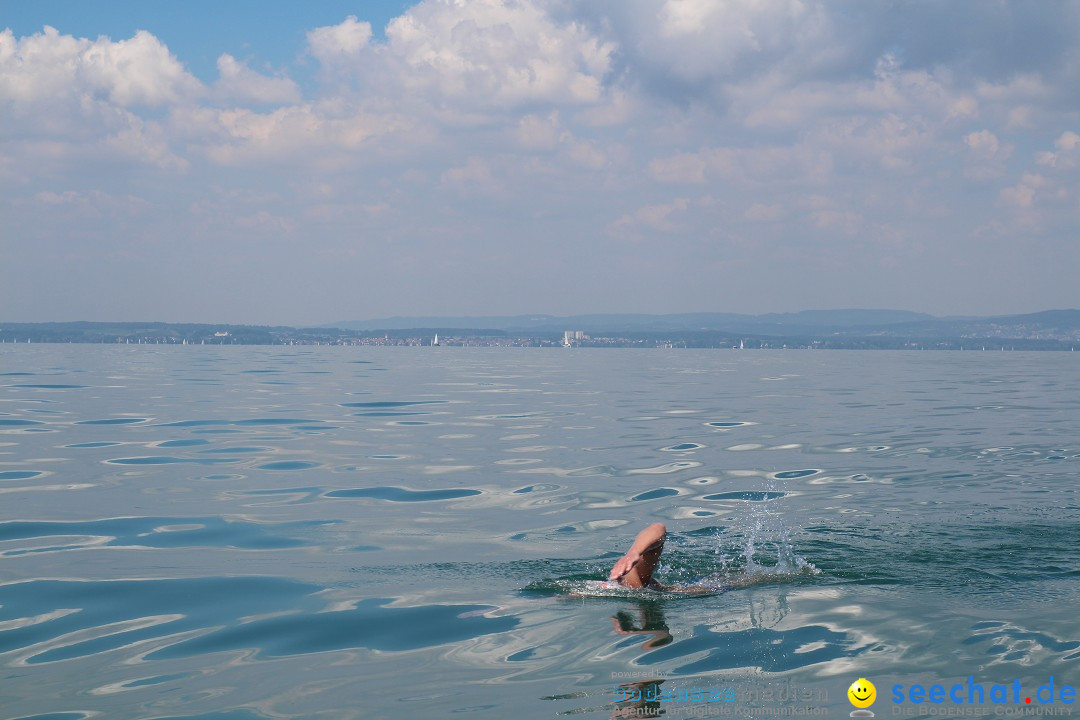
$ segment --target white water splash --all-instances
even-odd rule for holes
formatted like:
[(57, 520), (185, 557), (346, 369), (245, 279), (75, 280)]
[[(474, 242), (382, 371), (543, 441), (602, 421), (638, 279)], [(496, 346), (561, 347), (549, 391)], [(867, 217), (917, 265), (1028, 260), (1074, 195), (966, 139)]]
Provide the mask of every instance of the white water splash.
[(776, 500), (751, 504), (750, 515), (746, 537), (742, 552), (745, 563), (743, 570), (747, 575), (773, 575), (816, 574), (820, 571), (796, 552), (791, 539), (791, 531), (779, 513), (773, 511), (771, 507)]
[[(777, 509), (772, 507), (778, 500), (770, 500), (762, 502), (749, 502), (744, 519), (725, 531), (719, 531), (707, 538), (698, 538), (683, 547), (692, 554), (682, 568), (673, 560), (670, 565), (660, 564), (662, 579), (677, 578), (677, 582), (713, 589), (730, 589), (793, 579), (798, 576), (819, 574), (820, 570), (796, 552), (790, 529)], [(709, 550), (716, 563), (706, 570), (692, 555)]]

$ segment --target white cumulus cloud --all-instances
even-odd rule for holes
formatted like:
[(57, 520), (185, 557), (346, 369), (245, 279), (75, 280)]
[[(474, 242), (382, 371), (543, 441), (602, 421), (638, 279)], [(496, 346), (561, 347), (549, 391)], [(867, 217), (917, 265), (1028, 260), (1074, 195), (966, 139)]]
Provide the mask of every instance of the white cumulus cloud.
[(21, 105), (44, 99), (72, 96), (101, 97), (120, 107), (155, 106), (179, 102), (199, 93), (202, 86), (155, 36), (145, 31), (138, 31), (132, 38), (115, 42), (106, 37), (91, 40), (60, 34), (55, 28), (46, 26), (42, 32), (16, 39), (10, 30), (0, 31), (0, 96)]
[(1037, 155), (1037, 162), (1042, 165), (1064, 169), (1071, 169), (1080, 164), (1080, 135), (1072, 131), (1066, 131), (1059, 136), (1055, 143), (1055, 150), (1042, 152)]
[(528, 0), (426, 0), (392, 21), (386, 29), (388, 42), (380, 51), (386, 63), (397, 72), (397, 79), (409, 90), (427, 92), (441, 98), (486, 105), (509, 106), (532, 102), (588, 104), (602, 100), (604, 79), (611, 67), (614, 43), (600, 39), (578, 22), (557, 22), (539, 3)]
[(300, 101), (300, 92), (296, 83), (286, 76), (273, 77), (260, 74), (229, 54), (222, 54), (217, 61), (219, 79), (214, 86), (214, 90), (221, 101), (237, 103), (278, 104), (294, 103)]
[(309, 49), (312, 55), (325, 65), (336, 65), (356, 62), (361, 52), (368, 46), (372, 36), (371, 23), (358, 21), (355, 16), (349, 16), (339, 25), (319, 27), (307, 33)]

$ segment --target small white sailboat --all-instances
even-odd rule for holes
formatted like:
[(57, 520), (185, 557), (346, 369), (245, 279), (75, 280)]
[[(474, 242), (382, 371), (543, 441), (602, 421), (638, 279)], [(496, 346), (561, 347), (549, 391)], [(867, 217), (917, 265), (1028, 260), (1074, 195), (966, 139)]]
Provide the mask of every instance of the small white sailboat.
[(439, 337), (437, 333), (434, 336), (432, 343), (432, 346), (439, 346), (440, 344)]

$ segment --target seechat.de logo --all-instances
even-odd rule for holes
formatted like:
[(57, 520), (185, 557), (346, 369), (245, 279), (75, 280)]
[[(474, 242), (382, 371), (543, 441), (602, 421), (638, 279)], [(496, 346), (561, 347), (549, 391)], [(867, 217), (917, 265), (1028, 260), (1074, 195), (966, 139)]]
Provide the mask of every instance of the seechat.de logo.
[(876, 698), (876, 688), (871, 682), (864, 678), (860, 678), (852, 683), (848, 689), (847, 695), (850, 702), (856, 709), (850, 713), (850, 717), (874, 717), (874, 713), (868, 709), (874, 702)]

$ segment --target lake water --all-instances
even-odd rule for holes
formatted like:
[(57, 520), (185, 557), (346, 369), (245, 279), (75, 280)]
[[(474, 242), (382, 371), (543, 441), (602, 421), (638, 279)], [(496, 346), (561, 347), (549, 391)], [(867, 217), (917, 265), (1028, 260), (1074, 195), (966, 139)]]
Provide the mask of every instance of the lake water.
[[(876, 716), (896, 715), (891, 698), (893, 685), (975, 683), (1022, 683), (1018, 711), (1041, 684), (1080, 685), (1080, 356), (1071, 353), (770, 351), (6, 345), (0, 356), (0, 718), (91, 718), (535, 718), (718, 714), (768, 716), (779, 708), (833, 717), (848, 716), (847, 686), (862, 676), (877, 684)], [(666, 523), (670, 534), (658, 578), (670, 583), (702, 582), (724, 591), (701, 598), (646, 591), (582, 598), (647, 523)]]

